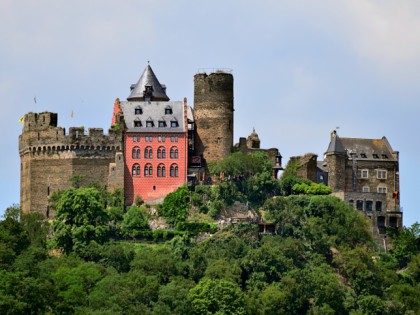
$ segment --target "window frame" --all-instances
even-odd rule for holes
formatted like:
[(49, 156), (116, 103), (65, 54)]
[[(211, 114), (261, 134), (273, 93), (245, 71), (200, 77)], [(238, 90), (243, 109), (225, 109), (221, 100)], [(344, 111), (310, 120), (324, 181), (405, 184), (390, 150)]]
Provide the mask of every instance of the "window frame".
[(387, 170), (383, 169), (377, 169), (377, 179), (386, 180), (387, 178)]
[(361, 169), (361, 173), (360, 175), (362, 179), (368, 179), (369, 177), (369, 169)]

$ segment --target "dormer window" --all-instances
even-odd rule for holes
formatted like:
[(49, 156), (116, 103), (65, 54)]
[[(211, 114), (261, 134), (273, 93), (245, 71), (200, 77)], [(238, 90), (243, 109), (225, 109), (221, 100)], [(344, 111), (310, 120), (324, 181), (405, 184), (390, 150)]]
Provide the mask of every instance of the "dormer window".
[(165, 115), (169, 115), (173, 114), (172, 108), (169, 106), (168, 105), (165, 109)]
[(379, 155), (377, 154), (373, 154), (373, 158), (375, 159), (379, 159)]
[(362, 158), (367, 158), (367, 155), (365, 153), (361, 153), (360, 156)]
[(154, 123), (152, 119), (151, 120), (150, 116), (146, 122), (146, 127), (154, 127)]
[(161, 127), (166, 127), (166, 122), (161, 120), (158, 122), (158, 126)]
[(142, 127), (142, 124), (140, 120), (135, 120), (134, 123), (134, 127)]
[(172, 119), (171, 122), (171, 127), (178, 127), (179, 125), (177, 120), (176, 119)]
[(382, 154), (382, 158), (384, 159), (388, 159), (388, 156), (386, 154)]
[(142, 108), (140, 107), (136, 107), (135, 110), (135, 115), (139, 115), (143, 114)]

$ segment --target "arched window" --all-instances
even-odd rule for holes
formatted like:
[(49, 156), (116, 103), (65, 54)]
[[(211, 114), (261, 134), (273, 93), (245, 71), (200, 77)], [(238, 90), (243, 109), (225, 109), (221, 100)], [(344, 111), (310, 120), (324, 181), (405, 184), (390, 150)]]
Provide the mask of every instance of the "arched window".
[(178, 151), (177, 147), (172, 147), (170, 150), (170, 158), (175, 159), (179, 158), (178, 157)]
[(132, 158), (135, 159), (140, 159), (140, 148), (138, 147), (134, 147), (132, 150)]
[(140, 165), (138, 164), (134, 164), (132, 168), (132, 175), (135, 176), (139, 176), (140, 174)]
[(153, 169), (151, 164), (146, 164), (144, 168), (144, 176), (152, 176), (153, 174)]
[(158, 165), (157, 172), (157, 176), (160, 177), (166, 177), (166, 169), (164, 165), (163, 164), (159, 164), (161, 165)]
[(178, 166), (176, 164), (172, 164), (170, 168), (170, 177), (178, 177)]
[(158, 159), (162, 159), (166, 158), (166, 151), (164, 147), (159, 147), (157, 153), (157, 157)]
[(144, 152), (144, 157), (147, 159), (152, 159), (153, 157), (153, 151), (151, 147), (146, 147), (145, 151), (144, 149), (145, 154)]

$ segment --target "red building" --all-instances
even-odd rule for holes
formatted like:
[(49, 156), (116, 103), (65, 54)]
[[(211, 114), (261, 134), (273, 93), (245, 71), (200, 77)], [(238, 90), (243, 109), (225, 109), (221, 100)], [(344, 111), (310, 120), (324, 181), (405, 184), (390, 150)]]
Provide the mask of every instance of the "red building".
[(125, 102), (116, 102), (114, 110), (113, 124), (117, 114), (123, 114), (125, 125), (124, 148), (124, 188), (126, 205), (133, 204), (137, 196), (146, 201), (160, 199), (187, 182), (188, 144), (187, 102), (170, 102), (166, 94), (166, 87), (160, 84), (150, 66), (148, 65), (137, 83), (131, 87), (131, 93)]

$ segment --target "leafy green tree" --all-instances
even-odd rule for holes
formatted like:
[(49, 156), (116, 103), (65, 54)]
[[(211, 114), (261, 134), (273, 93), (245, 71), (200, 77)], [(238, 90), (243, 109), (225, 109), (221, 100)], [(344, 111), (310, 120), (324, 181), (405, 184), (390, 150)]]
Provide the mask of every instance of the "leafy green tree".
[(188, 216), (189, 209), (190, 205), (190, 193), (187, 187), (184, 185), (179, 187), (176, 191), (167, 195), (164, 200), (163, 204), (158, 207), (159, 215), (164, 216), (169, 224), (175, 225), (179, 222), (185, 222)]
[(203, 279), (193, 288), (188, 292), (188, 301), (190, 304), (189, 314), (194, 315), (208, 315), (213, 314), (236, 315), (245, 314), (244, 303), (244, 296), (238, 285), (230, 281), (215, 279)]
[(146, 208), (144, 205), (139, 207), (135, 206), (130, 206), (125, 214), (124, 214), (122, 223), (121, 224), (122, 233), (125, 235), (137, 236), (139, 231), (146, 230), (150, 230), (147, 220), (146, 212)]
[(90, 262), (81, 262), (76, 266), (60, 266), (57, 270), (52, 273), (52, 275), (57, 291), (57, 298), (55, 307), (58, 313), (72, 313), (79, 307), (86, 305), (88, 302), (88, 295), (94, 288), (97, 282), (101, 280), (106, 275), (106, 270), (100, 265)]
[(5, 219), (10, 218), (15, 220), (18, 221), (20, 220), (20, 205), (18, 204), (12, 204), (12, 205), (8, 207), (5, 211), (4, 215), (3, 216)]
[(80, 252), (92, 242), (96, 242), (100, 244), (104, 242), (108, 239), (109, 233), (108, 217), (106, 212), (103, 207), (103, 202), (101, 192), (94, 188), (81, 188), (77, 189), (71, 188), (62, 193), (56, 205), (56, 219), (53, 224), (54, 236), (56, 242), (59, 247), (63, 248), (66, 253), (73, 251)]
[(189, 290), (195, 286), (195, 284), (192, 280), (186, 279), (179, 277), (174, 277), (168, 284), (164, 285), (159, 288), (159, 295), (158, 302), (154, 306), (154, 314), (178, 314), (180, 315), (187, 314), (189, 309), (189, 305), (187, 302), (187, 297)]
[(405, 267), (409, 261), (412, 256), (420, 253), (420, 224), (417, 222), (410, 227), (403, 227), (399, 230), (395, 230), (392, 234), (392, 241), (393, 247), (391, 253), (397, 260), (400, 267)]
[(30, 241), (27, 233), (23, 227), (18, 221), (10, 217), (0, 222), (0, 269), (6, 269), (10, 267), (14, 261), (16, 257), (30, 245)]

